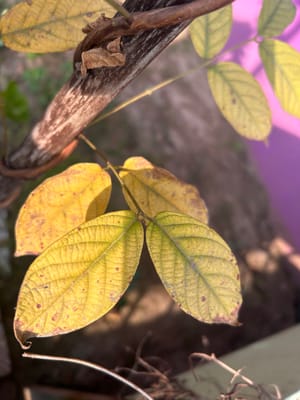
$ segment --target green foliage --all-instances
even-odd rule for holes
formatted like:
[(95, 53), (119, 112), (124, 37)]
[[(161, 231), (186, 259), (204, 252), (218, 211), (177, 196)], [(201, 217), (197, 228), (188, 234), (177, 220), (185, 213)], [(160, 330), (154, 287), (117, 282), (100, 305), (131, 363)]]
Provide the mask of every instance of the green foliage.
[(229, 5), (214, 12), (195, 19), (190, 26), (190, 33), (192, 41), (196, 51), (199, 55), (201, 57), (208, 59), (212, 58), (218, 54), (224, 47), (229, 37), (232, 26), (232, 5)]
[[(72, 70), (72, 66), (71, 62), (64, 62), (58, 66), (57, 74), (59, 78), (53, 81), (53, 77), (49, 69), (43, 66), (39, 66), (31, 68), (27, 68), (23, 73), (22, 77), (28, 89), (38, 100), (40, 105), (44, 108), (50, 102), (57, 92), (60, 87), (66, 80), (70, 74)], [(30, 54), (30, 57), (32, 58), (40, 57), (34, 54)]]
[(267, 38), (276, 36), (280, 35), (283, 31), (293, 20), (295, 16), (296, 12), (296, 8), (290, 0), (286, 1), (278, 0), (274, 0), (272, 1), (264, 1), (259, 18), (258, 25), (258, 31), (259, 35)]
[(2, 99), (3, 109), (3, 113), (5, 117), (13, 121), (20, 123), (29, 120), (29, 109), (28, 102), (26, 96), (22, 94), (19, 88), (17, 83), (13, 81), (10, 81), (4, 90), (0, 92), (0, 98)]
[(283, 109), (296, 117), (300, 117), (300, 53), (287, 44), (279, 40), (271, 39), (265, 39), (260, 44), (259, 48), (260, 54), (266, 73), (276, 95)]
[(238, 312), (241, 304), (240, 283), (239, 272), (236, 261), (229, 247), (219, 235), (206, 225), (189, 216), (170, 212), (161, 212), (153, 219), (148, 227), (146, 236), (148, 248), (155, 267), (167, 290), (180, 307), (187, 313), (204, 322), (213, 323), (226, 323), (237, 326)]
[(245, 70), (237, 64), (230, 62), (220, 62), (207, 69), (207, 73), (209, 85), (217, 105), (224, 116), (239, 133), (247, 138), (260, 140), (264, 139), (269, 135), (271, 128), (271, 114), (266, 97), (257, 81)]
[[(254, 78), (240, 67), (232, 63), (219, 63), (214, 61), (215, 56), (223, 49), (230, 32), (231, 25), (230, 12), (225, 8), (195, 19), (190, 28), (191, 38), (197, 53), (202, 57), (212, 59), (204, 64), (208, 69), (208, 80), (212, 94), (222, 114), (240, 135), (250, 139), (265, 140), (271, 131), (271, 112), (262, 90)], [(299, 64), (300, 54), (289, 46), (279, 41), (272, 41), (264, 39), (259, 45), (260, 55), (265, 69), (271, 84), (284, 110), (300, 118), (299, 95), (300, 91), (299, 70)], [(295, 7), (291, 0), (264, 0), (259, 17), (257, 34), (251, 41), (258, 41), (258, 36), (262, 36), (267, 38), (279, 35), (291, 23), (295, 16)], [(291, 91), (291, 100), (288, 96)]]

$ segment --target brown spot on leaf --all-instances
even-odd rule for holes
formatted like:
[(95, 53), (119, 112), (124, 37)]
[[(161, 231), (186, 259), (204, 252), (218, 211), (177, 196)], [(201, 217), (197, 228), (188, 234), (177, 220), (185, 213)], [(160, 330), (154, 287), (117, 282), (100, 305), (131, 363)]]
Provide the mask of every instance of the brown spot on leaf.
[(202, 296), (201, 299), (202, 302), (205, 302), (206, 301), (206, 297), (204, 296)]
[(60, 315), (56, 312), (51, 318), (52, 321), (57, 321), (57, 320), (59, 316)]
[(229, 323), (228, 317), (223, 316), (219, 315), (217, 315), (213, 318), (212, 322), (213, 320), (213, 323)]
[(60, 327), (58, 327), (54, 329), (52, 333), (54, 335), (58, 335), (62, 333), (64, 333), (64, 329)]
[(41, 308), (41, 304), (37, 303), (36, 306), (36, 308), (40, 309)]

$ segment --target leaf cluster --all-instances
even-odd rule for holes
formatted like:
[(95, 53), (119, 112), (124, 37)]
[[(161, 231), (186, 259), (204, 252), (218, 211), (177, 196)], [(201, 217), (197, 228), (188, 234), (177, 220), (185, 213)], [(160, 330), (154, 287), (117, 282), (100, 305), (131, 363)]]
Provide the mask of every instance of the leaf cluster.
[[(238, 133), (247, 138), (258, 140), (265, 140), (271, 132), (271, 111), (263, 91), (259, 84), (252, 75), (236, 63), (215, 61), (227, 42), (232, 28), (232, 5), (228, 5), (222, 9), (198, 18), (193, 21), (190, 28), (190, 33), (196, 52), (203, 58), (207, 60), (207, 77), (211, 92), (220, 111), (230, 124), (235, 128)], [(279, 36), (295, 17), (296, 9), (291, 0), (263, 1), (258, 21), (257, 35), (247, 42), (253, 41), (258, 44), (261, 61), (275, 94), (284, 110), (296, 117), (300, 117), (300, 86), (299, 82), (300, 54), (288, 44), (274, 37)]]
[(109, 173), (96, 164), (90, 163), (73, 165), (63, 172), (45, 181), (31, 193), (20, 211), (16, 226), (16, 255), (31, 254), (39, 255), (28, 269), (20, 290), (14, 323), (16, 336), (23, 347), (29, 337), (55, 335), (69, 332), (83, 327), (101, 317), (115, 305), (128, 287), (136, 271), (143, 246), (145, 230), (147, 247), (154, 265), (166, 289), (181, 308), (190, 315), (204, 322), (237, 324), (237, 316), (241, 301), (239, 273), (236, 261), (229, 247), (219, 235), (207, 225), (207, 209), (196, 188), (179, 180), (167, 170), (155, 166), (142, 157), (132, 157), (120, 168), (119, 177), (122, 183), (124, 196), (131, 210), (118, 211), (105, 214), (111, 192), (111, 179)]

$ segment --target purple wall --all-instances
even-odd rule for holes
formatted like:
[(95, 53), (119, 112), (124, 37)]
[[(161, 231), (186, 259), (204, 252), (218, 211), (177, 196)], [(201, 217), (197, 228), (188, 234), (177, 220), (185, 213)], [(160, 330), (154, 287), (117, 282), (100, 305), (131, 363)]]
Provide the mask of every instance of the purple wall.
[[(269, 83), (262, 68), (258, 53), (258, 44), (250, 43), (232, 54), (226, 55), (223, 59), (235, 61), (239, 63), (246, 69), (253, 74), (262, 85), (271, 106), (273, 118), (273, 128), (267, 144), (251, 141), (247, 141), (252, 156), (269, 196), (274, 213), (281, 223), (288, 239), (300, 252), (300, 120), (289, 115), (281, 109), (278, 101), (274, 96)], [(227, 48), (252, 37), (256, 31), (258, 17), (263, 0), (237, 0), (234, 4), (234, 27)], [(280, 38), (288, 43), (300, 52), (300, 0), (294, 0), (297, 10), (297, 14), (293, 24), (284, 31)]]

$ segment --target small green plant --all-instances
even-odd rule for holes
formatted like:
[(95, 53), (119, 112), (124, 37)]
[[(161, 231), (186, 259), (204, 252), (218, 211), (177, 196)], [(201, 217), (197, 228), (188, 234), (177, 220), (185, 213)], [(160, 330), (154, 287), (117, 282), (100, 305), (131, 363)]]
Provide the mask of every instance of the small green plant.
[(30, 115), (28, 103), (26, 96), (22, 94), (17, 83), (15, 81), (11, 81), (7, 83), (7, 84), (4, 90), (0, 92), (0, 97), (3, 105), (2, 108), (2, 112), (4, 117), (11, 120), (15, 122), (21, 123), (27, 121)]
[[(70, 74), (72, 69), (72, 65), (71, 62), (63, 62), (58, 67), (59, 71), (58, 72), (59, 79), (55, 80), (52, 79), (52, 75), (48, 69), (43, 66), (39, 66), (26, 69), (23, 73), (22, 79), (26, 85), (29, 91), (32, 95), (38, 99), (39, 105), (43, 108), (45, 108), (55, 95), (59, 89), (61, 85), (65, 82), (67, 78)], [(40, 56), (35, 54), (30, 54), (30, 56), (36, 58)]]

